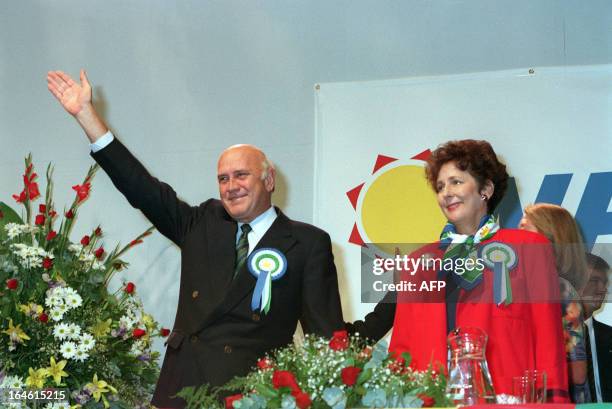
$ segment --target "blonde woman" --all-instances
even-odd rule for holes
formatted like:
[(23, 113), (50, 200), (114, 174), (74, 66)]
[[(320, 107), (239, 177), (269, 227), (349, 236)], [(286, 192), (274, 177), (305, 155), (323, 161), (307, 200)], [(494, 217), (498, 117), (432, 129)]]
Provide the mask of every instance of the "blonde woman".
[(585, 254), (585, 250), (577, 224), (571, 214), (563, 207), (551, 204), (540, 203), (526, 207), (524, 216), (521, 220), (519, 228), (540, 233), (546, 236), (553, 244), (557, 270), (559, 275), (562, 310), (562, 319), (568, 364), (569, 382), (571, 399), (575, 403), (592, 402), (587, 381), (587, 358), (584, 337), (584, 317), (581, 300), (579, 295), (586, 283), (588, 273)]

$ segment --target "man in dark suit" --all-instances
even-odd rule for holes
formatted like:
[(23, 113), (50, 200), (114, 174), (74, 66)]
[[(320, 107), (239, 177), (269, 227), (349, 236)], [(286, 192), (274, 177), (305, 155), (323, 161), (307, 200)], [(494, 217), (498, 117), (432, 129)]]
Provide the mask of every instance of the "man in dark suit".
[[(221, 200), (210, 199), (197, 206), (190, 206), (180, 200), (172, 188), (152, 177), (134, 156), (111, 134), (91, 103), (92, 91), (83, 70), (79, 85), (61, 71), (48, 73), (48, 88), (61, 104), (81, 125), (92, 144), (92, 155), (131, 204), (142, 211), (160, 232), (180, 247), (182, 259), (179, 301), (174, 327), (167, 343), (168, 347), (153, 401), (154, 405), (165, 408), (182, 408), (186, 404), (181, 399), (171, 398), (185, 386), (204, 384), (221, 385), (238, 375), (245, 375), (265, 353), (290, 343), (298, 321), (306, 332), (330, 337), (333, 331), (343, 327), (343, 322), (336, 274), (329, 235), (316, 227), (291, 220), (270, 202), (275, 183), (275, 169), (262, 152), (251, 145), (239, 145), (228, 148), (219, 158), (217, 175)], [(269, 311), (264, 312), (264, 301), (252, 305), (253, 293), (257, 293), (255, 276), (262, 274), (257, 263), (252, 263), (246, 256), (268, 248), (286, 270), (280, 271), (272, 283)]]
[(588, 365), (587, 372), (592, 402), (612, 402), (612, 327), (597, 320), (592, 314), (602, 306), (607, 294), (610, 266), (604, 259), (588, 252), (586, 256), (588, 268), (588, 280), (582, 292), (583, 307), (585, 312), (587, 361)]

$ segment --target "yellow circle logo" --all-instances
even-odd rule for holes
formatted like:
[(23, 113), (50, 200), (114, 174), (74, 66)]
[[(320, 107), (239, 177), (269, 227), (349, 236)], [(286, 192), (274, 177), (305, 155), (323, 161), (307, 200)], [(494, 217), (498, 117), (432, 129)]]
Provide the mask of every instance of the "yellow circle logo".
[(430, 154), (428, 150), (408, 160), (401, 160), (385, 156), (379, 154), (370, 179), (346, 193), (358, 215), (349, 241), (355, 244), (371, 247), (370, 243), (375, 244), (376, 249), (372, 249), (380, 256), (394, 255), (397, 247), (403, 255), (415, 249), (410, 244), (429, 243), (437, 240), (446, 220), (439, 209), (434, 192), (428, 184), (424, 172), (424, 159)]

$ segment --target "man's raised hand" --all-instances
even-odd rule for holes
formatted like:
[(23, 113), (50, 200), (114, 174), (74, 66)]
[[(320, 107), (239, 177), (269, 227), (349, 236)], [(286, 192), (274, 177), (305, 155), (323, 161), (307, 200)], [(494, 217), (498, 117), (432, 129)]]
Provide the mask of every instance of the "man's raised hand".
[(92, 90), (84, 70), (80, 70), (80, 84), (76, 83), (70, 76), (61, 71), (50, 71), (47, 76), (48, 88), (68, 113), (74, 116), (85, 132), (92, 144), (109, 130), (103, 120), (99, 117), (92, 104)]
[(62, 105), (66, 111), (75, 117), (86, 105), (91, 104), (92, 96), (92, 90), (84, 70), (80, 70), (80, 80), (81, 84), (76, 83), (70, 76), (61, 71), (49, 71), (47, 77), (48, 89)]

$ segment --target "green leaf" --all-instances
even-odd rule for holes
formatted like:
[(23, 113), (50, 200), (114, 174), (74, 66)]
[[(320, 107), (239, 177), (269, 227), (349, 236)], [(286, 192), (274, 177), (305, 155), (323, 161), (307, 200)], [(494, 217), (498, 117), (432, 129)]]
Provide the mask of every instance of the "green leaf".
[(0, 238), (3, 238), (6, 233), (4, 229), (4, 225), (8, 223), (15, 223), (22, 224), (24, 223), (20, 216), (10, 207), (5, 203), (0, 201), (0, 211), (3, 216), (0, 220)]
[(372, 370), (371, 368), (367, 368), (360, 373), (356, 381), (357, 386), (358, 385), (361, 385), (369, 380), (372, 376)]
[(267, 398), (274, 398), (279, 396), (278, 391), (265, 385), (261, 384), (260, 384), (255, 387), (256, 391), (261, 395)]
[(404, 364), (406, 368), (407, 367), (410, 365), (412, 359), (411, 354), (407, 352), (403, 352), (401, 355), (401, 356), (404, 360)]

